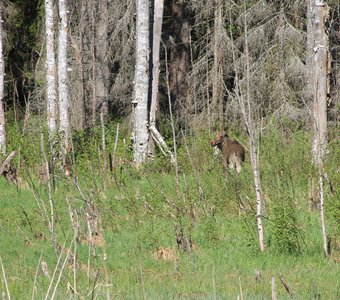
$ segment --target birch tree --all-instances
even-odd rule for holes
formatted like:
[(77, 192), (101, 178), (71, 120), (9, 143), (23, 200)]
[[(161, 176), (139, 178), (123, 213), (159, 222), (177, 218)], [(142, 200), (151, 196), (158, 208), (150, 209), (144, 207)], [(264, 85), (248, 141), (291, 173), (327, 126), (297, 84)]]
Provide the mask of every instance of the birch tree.
[(161, 38), (164, 3), (164, 0), (155, 0), (154, 7), (153, 17), (154, 17), (153, 23), (152, 44), (152, 80), (151, 95), (150, 118), (150, 125), (149, 127), (150, 133), (153, 139), (150, 139), (149, 144), (149, 150), (150, 156), (154, 156), (154, 148), (151, 144), (154, 139), (155, 140), (160, 149), (165, 156), (169, 156), (173, 162), (173, 154), (169, 149), (164, 139), (157, 129), (156, 124), (156, 117), (159, 103), (158, 98), (159, 79), (160, 51)]
[(146, 161), (147, 152), (149, 135), (148, 128), (148, 100), (149, 78), (149, 0), (136, 0), (137, 17), (136, 26), (136, 54), (135, 71), (133, 104), (134, 139), (134, 161), (137, 166)]
[(55, 59), (55, 45), (54, 28), (53, 5), (53, 0), (45, 0), (45, 11), (46, 51), (46, 61), (45, 65), (46, 69), (46, 80), (47, 90), (46, 94), (47, 102), (47, 116), (49, 136), (51, 141), (56, 133), (57, 127), (57, 112), (56, 89), (56, 79), (57, 71)]
[(5, 68), (4, 64), (3, 45), (3, 18), (2, 20), (3, 10), (2, 3), (0, 3), (0, 154), (5, 154), (6, 152), (6, 124), (5, 109), (4, 88), (4, 76)]
[(67, 64), (68, 28), (67, 5), (67, 0), (59, 0), (59, 15), (60, 19), (59, 24), (58, 51), (58, 79), (59, 101), (59, 110), (60, 126), (59, 130), (61, 139), (61, 147), (63, 159), (63, 163), (65, 164), (66, 155), (69, 148), (70, 129), (69, 116), (69, 98), (68, 83), (67, 68)]

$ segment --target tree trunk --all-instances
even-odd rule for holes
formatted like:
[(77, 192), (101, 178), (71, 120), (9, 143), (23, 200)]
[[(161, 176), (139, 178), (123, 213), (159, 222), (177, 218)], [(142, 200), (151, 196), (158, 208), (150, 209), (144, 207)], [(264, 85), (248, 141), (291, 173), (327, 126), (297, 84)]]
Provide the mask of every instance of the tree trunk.
[(57, 72), (55, 58), (55, 45), (54, 28), (53, 5), (53, 0), (45, 0), (45, 10), (46, 50), (46, 73), (47, 95), (47, 115), (49, 136), (50, 140), (54, 138), (57, 128), (57, 124), (56, 120), (57, 116), (56, 93), (56, 78)]
[(224, 119), (223, 90), (223, 74), (222, 53), (223, 49), (221, 48), (222, 44), (222, 32), (223, 28), (222, 17), (222, 5), (221, 0), (218, 0), (216, 4), (215, 10), (214, 27), (214, 53), (213, 76), (213, 87), (212, 100), (213, 104), (218, 112), (218, 118), (220, 125), (222, 131), (224, 127)]
[(133, 106), (134, 136), (134, 160), (137, 166), (146, 161), (149, 135), (148, 128), (148, 101), (149, 79), (149, 0), (137, 0), (136, 6), (137, 10), (136, 35), (136, 60), (135, 69), (134, 92), (134, 97), (132, 102)]
[(305, 100), (307, 105), (311, 105), (313, 103), (314, 95), (313, 91), (314, 87), (313, 82), (314, 84), (314, 16), (314, 0), (307, 0), (307, 31), (306, 54), (306, 79), (305, 96)]
[(325, 0), (315, 0), (314, 5), (314, 14), (315, 16), (313, 25), (314, 29), (314, 80), (313, 84), (314, 98), (314, 103), (313, 112), (315, 128), (315, 134), (313, 148), (313, 152), (318, 168), (318, 178), (320, 205), (321, 222), (323, 243), (324, 255), (328, 256), (328, 251), (325, 220), (324, 205), (325, 207), (324, 199), (323, 176), (324, 171), (323, 164), (323, 158), (327, 145), (327, 100), (330, 94), (329, 73), (330, 75), (330, 59), (328, 43), (328, 37), (326, 25), (329, 15), (329, 9)]
[(5, 154), (6, 152), (7, 141), (6, 140), (6, 123), (5, 108), (4, 87), (4, 81), (5, 67), (4, 63), (3, 46), (3, 21), (2, 17), (3, 13), (3, 8), (1, 4), (0, 9), (0, 154)]
[(59, 28), (58, 51), (58, 77), (59, 99), (59, 110), (60, 126), (59, 130), (61, 139), (61, 147), (64, 166), (66, 162), (66, 156), (69, 149), (70, 128), (69, 117), (69, 94), (67, 82), (68, 80), (67, 68), (67, 64), (68, 28), (68, 21), (66, 5), (67, 5), (67, 0), (59, 0), (59, 15), (60, 19)]
[(108, 7), (107, 0), (102, 0), (98, 2), (96, 12), (96, 18), (95, 54), (95, 65), (94, 63), (95, 71), (95, 84), (96, 109), (103, 115), (105, 121), (108, 115), (109, 89), (109, 84), (110, 74), (108, 54), (109, 52), (108, 27)]
[[(171, 46), (170, 50), (169, 73), (169, 83), (172, 101), (177, 101), (181, 97), (186, 98), (188, 94), (188, 85), (186, 77), (188, 73), (190, 59), (189, 55), (190, 39), (190, 28), (188, 20), (186, 20), (184, 13), (185, 6), (184, 1), (178, 1), (172, 4), (172, 35), (170, 38)], [(183, 114), (186, 114), (193, 110), (189, 102), (182, 106), (186, 109)]]
[[(314, 28), (315, 37), (314, 52), (314, 116), (315, 124), (314, 153), (320, 148), (322, 159), (327, 143), (327, 100), (329, 96), (329, 84), (330, 62), (330, 58), (328, 48), (328, 37), (325, 23), (329, 15), (329, 11), (327, 3), (322, 0), (315, 0), (314, 13), (315, 13)], [(320, 146), (316, 144), (320, 142)]]

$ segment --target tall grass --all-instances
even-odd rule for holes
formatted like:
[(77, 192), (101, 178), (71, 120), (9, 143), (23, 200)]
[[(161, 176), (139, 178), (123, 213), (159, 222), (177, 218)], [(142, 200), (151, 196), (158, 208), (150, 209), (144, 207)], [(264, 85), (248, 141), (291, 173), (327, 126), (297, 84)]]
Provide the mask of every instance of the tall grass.
[[(46, 218), (37, 204), (48, 201), (48, 190), (37, 182), (38, 176), (32, 175), (35, 188), (35, 197), (32, 192), (33, 185), (18, 188), (0, 179), (0, 251), (10, 292), (13, 299), (29, 298), (35, 282), (35, 299), (45, 298), (49, 284), (56, 286), (56, 280), (50, 282), (59, 257), (67, 263), (62, 271), (58, 265), (56, 277), (61, 274), (55, 298), (106, 298), (109, 293), (112, 298), (125, 299), (193, 298), (198, 299), (234, 299), (242, 294), (245, 299), (267, 299), (271, 297), (271, 277), (276, 277), (278, 299), (291, 298), (279, 280), (280, 274), (298, 299), (324, 298), (337, 300), (340, 296), (340, 269), (335, 252), (330, 259), (323, 258), (320, 223), (318, 211), (309, 211), (310, 178), (316, 174), (311, 162), (309, 137), (305, 132), (297, 130), (292, 132), (272, 126), (264, 134), (261, 140), (260, 157), (263, 194), (265, 200), (264, 221), (266, 252), (261, 254), (258, 249), (253, 181), (249, 163), (249, 155), (240, 176), (224, 170), (209, 144), (210, 134), (204, 133), (182, 137), (179, 149), (180, 189), (178, 194), (173, 166), (162, 157), (138, 170), (130, 166), (131, 153), (125, 132), (121, 134), (118, 146), (117, 163), (112, 173), (104, 179), (100, 170), (102, 164), (98, 150), (101, 135), (93, 133), (87, 137), (79, 136), (74, 138), (79, 186), (75, 185), (73, 180), (56, 173), (56, 185), (52, 195), (56, 213), (56, 238), (58, 245), (52, 244)], [(328, 234), (332, 241), (339, 233), (339, 195), (331, 193), (328, 187), (327, 191)], [(339, 178), (338, 170), (339, 158), (336, 145), (331, 143), (325, 166), (329, 177), (334, 185)], [(191, 248), (180, 252), (176, 240), (176, 227), (181, 229), (184, 238), (191, 241)], [(113, 150), (115, 126), (108, 128), (108, 152)], [(41, 266), (44, 262), (50, 272), (45, 276)], [(76, 233), (75, 245), (70, 249), (69, 245)], [(29, 174), (37, 173), (32, 162)], [(66, 249), (61, 252), (62, 246), (66, 241)], [(22, 171), (22, 182), (27, 178)], [(68, 250), (71, 256), (65, 260)], [(245, 137), (237, 136), (242, 142)], [(162, 251), (170, 255), (162, 256)]]

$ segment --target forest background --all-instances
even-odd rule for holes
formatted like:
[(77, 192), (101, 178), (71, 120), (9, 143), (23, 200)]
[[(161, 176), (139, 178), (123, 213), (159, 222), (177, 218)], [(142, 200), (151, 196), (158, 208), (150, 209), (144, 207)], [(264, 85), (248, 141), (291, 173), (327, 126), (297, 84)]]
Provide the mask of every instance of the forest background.
[[(73, 298), (257, 298), (339, 298), (340, 224), (339, 170), (340, 42), (340, 1), (268, 0), (226, 1), (163, 1), (77, 0), (69, 1), (15, 0), (1, 3), (4, 89), (1, 102), (6, 118), (0, 118), (0, 138), (5, 131), (6, 140), (0, 139), (3, 163), (10, 153), (15, 153), (0, 182), (0, 252), (2, 292), (4, 298), (42, 297)], [(210, 144), (216, 130), (225, 131), (246, 148), (246, 161), (240, 176), (224, 169)], [(327, 83), (322, 91), (316, 74), (317, 35), (313, 25), (317, 19), (313, 6), (325, 8), (322, 21), (327, 39), (326, 63), (323, 67)], [(140, 89), (138, 74), (140, 33), (143, 7), (148, 18), (143, 27), (149, 34), (146, 42), (144, 90)], [(326, 121), (324, 137), (315, 107), (319, 99), (314, 90), (324, 94)], [(153, 73), (157, 60), (156, 17), (162, 4), (159, 49), (159, 72)], [(139, 129), (145, 126), (147, 135), (145, 147), (139, 147)], [(140, 114), (136, 108), (144, 100), (146, 116), (137, 123)], [(54, 69), (48, 68), (51, 47), (55, 61)], [(55, 76), (54, 97), (49, 80), (49, 73)], [(54, 19), (49, 36), (47, 16)], [(51, 110), (51, 91), (55, 101), (55, 111)], [(155, 74), (160, 74), (154, 95)], [(63, 44), (68, 54), (59, 56)], [(63, 31), (67, 32), (66, 40), (59, 41)], [(58, 64), (67, 59), (63, 68)]]

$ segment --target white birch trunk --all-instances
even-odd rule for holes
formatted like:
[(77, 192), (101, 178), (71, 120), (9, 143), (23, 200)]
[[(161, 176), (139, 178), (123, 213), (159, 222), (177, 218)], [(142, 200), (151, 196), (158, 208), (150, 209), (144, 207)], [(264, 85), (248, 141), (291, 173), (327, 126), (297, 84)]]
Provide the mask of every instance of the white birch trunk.
[(2, 6), (0, 6), (0, 154), (5, 154), (6, 152), (7, 141), (6, 140), (6, 124), (5, 109), (4, 88), (4, 83), (5, 67), (4, 63), (3, 46), (3, 23), (2, 16), (3, 12), (2, 10)]
[(59, 114), (60, 126), (59, 130), (61, 138), (61, 146), (64, 160), (69, 148), (70, 129), (69, 114), (69, 98), (67, 68), (67, 57), (68, 35), (68, 19), (66, 5), (67, 7), (67, 0), (59, 0), (59, 14), (60, 20), (59, 27), (58, 50), (58, 77), (59, 99)]
[(136, 0), (137, 15), (136, 30), (136, 62), (135, 69), (134, 92), (134, 97), (132, 102), (134, 107), (133, 113), (134, 129), (134, 160), (137, 166), (146, 161), (149, 134), (148, 129), (148, 98), (149, 76), (149, 0)]
[(153, 68), (152, 73), (153, 77), (152, 86), (151, 104), (150, 113), (150, 126), (156, 127), (156, 115), (158, 107), (158, 96), (159, 74), (159, 64), (160, 46), (162, 27), (164, 0), (155, 0), (154, 12), (153, 43), (153, 58), (152, 56), (153, 64)]
[(241, 108), (247, 127), (249, 135), (250, 151), (251, 164), (254, 178), (254, 186), (255, 186), (257, 214), (256, 216), (257, 220), (257, 225), (259, 240), (259, 244), (261, 252), (264, 252), (265, 248), (264, 239), (264, 231), (262, 221), (262, 194), (261, 190), (260, 169), (259, 163), (258, 142), (258, 138), (255, 133), (256, 132), (256, 128), (254, 124), (254, 118), (252, 112), (253, 108), (250, 101), (250, 62), (248, 42), (247, 25), (246, 12), (245, 17), (244, 23), (245, 27), (245, 44), (246, 74), (246, 104), (241, 95)]
[(50, 139), (53, 139), (56, 133), (57, 127), (57, 113), (56, 90), (56, 78), (57, 72), (55, 58), (55, 45), (54, 28), (53, 5), (53, 0), (45, 0), (45, 13), (46, 47), (46, 73), (47, 95), (47, 116), (49, 136)]

